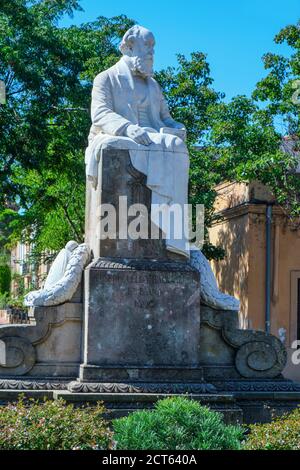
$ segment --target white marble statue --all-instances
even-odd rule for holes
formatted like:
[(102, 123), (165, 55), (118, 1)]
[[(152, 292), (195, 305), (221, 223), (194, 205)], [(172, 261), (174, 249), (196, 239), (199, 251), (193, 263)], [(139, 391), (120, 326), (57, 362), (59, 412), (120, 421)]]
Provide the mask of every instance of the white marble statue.
[[(171, 205), (177, 203), (183, 206), (187, 201), (188, 176), (189, 172), (189, 155), (184, 141), (180, 137), (185, 137), (185, 129), (183, 124), (175, 122), (170, 115), (168, 107), (158, 83), (152, 78), (155, 40), (152, 33), (146, 29), (139, 26), (133, 26), (125, 35), (120, 46), (123, 57), (116, 65), (101, 73), (95, 78), (93, 87), (91, 113), (93, 122), (89, 138), (90, 143), (86, 152), (87, 176), (96, 188), (97, 180), (99, 154), (106, 144), (120, 148), (129, 149), (133, 165), (138, 170), (147, 175), (147, 185), (152, 191), (152, 204), (161, 204)], [(188, 244), (184, 238), (178, 239), (166, 239), (167, 248), (172, 251), (188, 257), (189, 252)], [(168, 232), (167, 227), (161, 226), (164, 233)], [(159, 225), (158, 220), (152, 218), (153, 222)]]
[(201, 289), (201, 302), (204, 304), (216, 309), (239, 311), (239, 301), (235, 297), (222, 293), (218, 288), (217, 282), (208, 260), (199, 249), (192, 247), (190, 254), (190, 264), (199, 271), (200, 275)]
[(74, 241), (70, 241), (59, 253), (55, 259), (51, 267), (43, 288), (37, 291), (33, 291), (26, 295), (24, 303), (27, 306), (52, 306), (59, 305), (71, 300), (77, 289), (81, 280), (83, 271), (90, 258), (90, 253), (87, 245), (83, 244), (79, 245)]
[[(98, 184), (98, 164), (103, 150), (106, 146), (129, 150), (132, 163), (135, 168), (147, 176), (147, 186), (152, 190), (152, 204), (168, 205), (179, 204), (183, 207), (188, 201), (189, 157), (185, 141), (186, 131), (184, 125), (175, 121), (171, 116), (166, 101), (158, 84), (153, 77), (153, 67), (155, 39), (150, 31), (136, 24), (126, 32), (120, 45), (122, 57), (116, 65), (98, 75), (94, 81), (91, 111), (92, 125), (89, 137), (89, 145), (86, 151), (86, 174), (95, 190)], [(194, 259), (194, 265), (200, 270), (201, 280), (202, 300), (213, 307), (230, 310), (239, 310), (239, 301), (218, 291), (215, 278), (208, 262), (201, 252), (197, 254), (191, 252), (188, 242), (183, 235), (179, 240), (171, 237), (166, 240), (167, 249), (188, 258)], [(169, 233), (161, 220), (155, 220), (155, 211), (150, 211), (153, 222), (161, 228), (164, 233)]]

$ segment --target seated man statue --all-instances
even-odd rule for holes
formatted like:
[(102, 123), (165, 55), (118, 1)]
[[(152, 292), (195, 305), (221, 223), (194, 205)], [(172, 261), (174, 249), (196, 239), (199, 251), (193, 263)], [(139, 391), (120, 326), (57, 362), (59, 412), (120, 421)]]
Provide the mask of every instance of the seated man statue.
[[(106, 145), (129, 150), (132, 163), (135, 168), (147, 176), (147, 185), (152, 191), (151, 219), (166, 235), (166, 249), (187, 258), (201, 273), (201, 293), (203, 301), (215, 308), (231, 310), (238, 310), (239, 304), (236, 299), (219, 292), (215, 279), (208, 262), (202, 253), (196, 249), (191, 249), (188, 240), (183, 236), (179, 238), (171, 235), (175, 231), (163, 225), (168, 218), (157, 218), (154, 207), (164, 206), (170, 207), (175, 204), (184, 207), (188, 200), (189, 156), (185, 143), (186, 131), (184, 125), (175, 121), (171, 116), (165, 99), (159, 85), (153, 77), (153, 68), (155, 39), (150, 31), (136, 24), (126, 32), (120, 45), (120, 50), (123, 56), (116, 65), (98, 75), (94, 81), (91, 111), (92, 125), (89, 137), (89, 145), (86, 151), (86, 167), (87, 177), (95, 190), (98, 183), (98, 163), (103, 149)], [(181, 225), (186, 228), (185, 219)]]

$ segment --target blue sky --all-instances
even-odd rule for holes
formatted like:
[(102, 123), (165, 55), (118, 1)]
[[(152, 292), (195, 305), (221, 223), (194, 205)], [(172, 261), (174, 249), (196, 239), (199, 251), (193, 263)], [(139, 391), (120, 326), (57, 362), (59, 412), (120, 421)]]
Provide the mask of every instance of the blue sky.
[(99, 16), (109, 17), (124, 14), (133, 19), (138, 23), (152, 30), (156, 37), (156, 57), (155, 68), (157, 69), (176, 64), (176, 53), (182, 53), (187, 55), (194, 51), (201, 51), (207, 53), (212, 75), (215, 81), (214, 85), (217, 90), (225, 92), (228, 99), (237, 94), (250, 94), (258, 80), (262, 78), (265, 73), (261, 59), (262, 55), (267, 52), (275, 52), (288, 54), (288, 47), (274, 44), (273, 39), (276, 33), (284, 26), (296, 23), (300, 16), (300, 0), (159, 0), (141, 1), (135, 0), (81, 0), (81, 4), (85, 11), (75, 13), (74, 18), (63, 21), (63, 25), (76, 24), (94, 20)]

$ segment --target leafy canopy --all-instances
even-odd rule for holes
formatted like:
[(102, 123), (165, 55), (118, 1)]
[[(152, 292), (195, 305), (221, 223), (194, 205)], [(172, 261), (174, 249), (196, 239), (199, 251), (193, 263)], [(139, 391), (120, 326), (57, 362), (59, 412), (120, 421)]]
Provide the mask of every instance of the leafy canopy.
[[(84, 197), (85, 193), (84, 156), (90, 122), (89, 114), (91, 83), (95, 75), (118, 60), (119, 54), (117, 46), (120, 38), (133, 22), (123, 16), (110, 19), (101, 17), (92, 23), (64, 28), (58, 27), (58, 20), (65, 14), (71, 14), (80, 7), (75, 0), (36, 1), (14, 0), (0, 6), (0, 80), (5, 81), (7, 104), (0, 106), (0, 203), (2, 210), (0, 214), (0, 224), (9, 225), (11, 230), (6, 235), (12, 245), (20, 236), (33, 238), (39, 251), (46, 249), (58, 250), (69, 239), (82, 240), (84, 229)], [(21, 211), (15, 211), (16, 205)]]
[[(100, 16), (95, 22), (65, 28), (59, 27), (59, 20), (65, 15), (71, 15), (81, 7), (77, 0), (12, 0), (0, 5), (0, 78), (6, 85), (7, 103), (0, 108), (0, 246), (12, 244), (21, 237), (34, 240), (36, 252), (59, 249), (70, 239), (83, 241), (85, 196), (84, 155), (90, 123), (89, 111), (92, 80), (96, 74), (114, 64), (119, 58), (118, 44), (123, 34), (135, 22), (122, 15), (109, 19)], [(192, 53), (190, 59), (178, 54), (178, 67), (170, 67), (156, 73), (175, 119), (184, 123), (188, 130), (188, 145), (191, 159), (190, 182), (190, 202), (205, 204), (207, 228), (215, 217), (213, 210), (215, 185), (225, 179), (243, 181), (257, 179), (269, 186), (288, 216), (297, 226), (300, 208), (300, 186), (296, 169), (298, 162), (294, 152), (282, 147), (283, 135), (292, 135), (293, 150), (297, 150), (299, 134), (299, 105), (297, 85), (300, 67), (300, 30), (298, 25), (291, 25), (281, 31), (275, 38), (276, 43), (285, 42), (292, 48), (289, 58), (267, 53), (263, 58), (267, 74), (258, 84), (251, 98), (239, 95), (226, 104), (223, 94), (215, 91), (206, 56), (201, 52)], [(204, 251), (208, 257), (220, 258), (224, 254), (221, 248), (211, 246), (207, 240)]]

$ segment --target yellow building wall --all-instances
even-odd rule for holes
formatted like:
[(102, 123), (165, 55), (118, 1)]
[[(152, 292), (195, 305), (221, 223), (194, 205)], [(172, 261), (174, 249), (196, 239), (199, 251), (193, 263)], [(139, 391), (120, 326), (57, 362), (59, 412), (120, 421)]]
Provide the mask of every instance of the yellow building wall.
[(220, 261), (212, 261), (212, 267), (217, 279), (220, 290), (236, 297), (240, 300), (241, 306), (239, 314), (240, 324), (241, 328), (247, 328), (248, 324), (249, 278), (248, 280), (249, 266), (249, 252), (248, 248), (249, 244), (248, 238), (249, 236), (249, 220), (247, 216), (242, 214), (235, 218), (232, 217), (220, 223), (214, 225), (209, 231), (210, 240), (213, 244), (221, 246), (225, 251), (225, 258)]
[[(265, 330), (266, 290), (266, 203), (273, 202), (269, 193), (264, 192), (264, 187), (256, 183), (247, 185), (233, 183), (220, 185), (216, 205), (219, 213), (223, 215), (223, 219), (213, 225), (209, 231), (210, 240), (213, 244), (222, 246), (227, 254), (223, 261), (212, 261), (212, 267), (216, 275), (220, 289), (239, 298), (241, 305), (239, 316), (241, 328), (247, 328)], [(285, 329), (285, 344), (288, 350), (289, 358), (288, 365), (284, 373), (288, 377), (300, 380), (300, 366), (291, 364), (291, 354), (295, 351), (290, 348), (292, 344), (297, 338), (297, 280), (300, 276), (300, 230), (294, 230), (288, 222), (281, 209), (276, 204), (273, 208), (271, 246), (272, 257), (271, 316), (271, 333), (279, 337), (284, 337)]]

